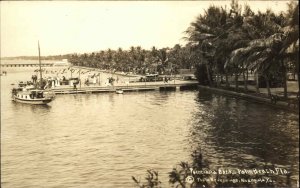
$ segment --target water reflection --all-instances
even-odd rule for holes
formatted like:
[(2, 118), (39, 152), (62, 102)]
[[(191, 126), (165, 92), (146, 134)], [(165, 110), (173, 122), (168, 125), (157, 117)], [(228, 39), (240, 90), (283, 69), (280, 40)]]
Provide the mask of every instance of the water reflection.
[(49, 113), (51, 109), (51, 105), (47, 104), (49, 105), (31, 105), (15, 102), (12, 101), (12, 110), (21, 111), (25, 111), (23, 110), (27, 111), (29, 110), (34, 113), (40, 113), (44, 114), (45, 113)]
[(111, 104), (111, 106), (114, 106), (114, 100), (115, 96), (114, 95), (116, 94), (112, 93), (109, 93), (108, 96), (108, 100)]
[(165, 103), (168, 99), (171, 94), (172, 96), (172, 92), (168, 91), (161, 91), (158, 93), (156, 92), (151, 95), (151, 96), (149, 95), (151, 101), (153, 105), (165, 105)]
[[(198, 143), (193, 146), (195, 151), (202, 149), (204, 154), (214, 167), (241, 168), (258, 167), (262, 167), (266, 164), (273, 164), (279, 167), (283, 166), (292, 171), (293, 175), (298, 174), (299, 163), (297, 159), (299, 155), (298, 150), (299, 146), (298, 141), (299, 137), (294, 133), (299, 131), (296, 121), (292, 121), (298, 118), (296, 114), (292, 114), (266, 106), (248, 102), (243, 100), (236, 99), (213, 94), (205, 91), (200, 91), (197, 99), (198, 109), (193, 115), (194, 119), (190, 131), (191, 143)], [(296, 162), (295, 166), (291, 167), (293, 163), (292, 161)]]

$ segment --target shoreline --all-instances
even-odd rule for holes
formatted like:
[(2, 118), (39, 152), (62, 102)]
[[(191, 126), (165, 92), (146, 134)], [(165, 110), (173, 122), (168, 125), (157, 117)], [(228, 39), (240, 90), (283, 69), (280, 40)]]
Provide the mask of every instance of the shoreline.
[(198, 85), (199, 90), (204, 89), (209, 90), (215, 92), (215, 93), (219, 93), (224, 95), (233, 96), (237, 98), (238, 98), (254, 102), (264, 104), (275, 107), (287, 110), (295, 113), (299, 113), (299, 102), (298, 100), (297, 104), (293, 103), (289, 103), (285, 101), (277, 101), (275, 102), (273, 101), (269, 98), (257, 96), (250, 94), (227, 90), (219, 88), (212, 87), (200, 85)]
[[(198, 89), (204, 89), (212, 91), (218, 93), (226, 95), (232, 96), (254, 102), (264, 104), (278, 108), (284, 109), (295, 113), (299, 112), (299, 99), (296, 98), (288, 100), (272, 99), (269, 98), (265, 92), (261, 92), (259, 97), (256, 93), (248, 93), (240, 92), (229, 90), (225, 88), (219, 88), (206, 86), (197, 84)], [(80, 66), (71, 66), (72, 68), (80, 70), (81, 69), (88, 70), (92, 72), (97, 72), (115, 75), (130, 78), (138, 78), (143, 76), (141, 75), (130, 74), (123, 72), (115, 72), (113, 73), (108, 70), (104, 70), (97, 68), (88, 67)], [(143, 86), (148, 88), (155, 85), (155, 86), (159, 85), (163, 87), (167, 85), (173, 85), (171, 81), (167, 84), (159, 81), (155, 82), (140, 82), (136, 83), (132, 82), (126, 84), (124, 79), (119, 84), (115, 83), (115, 87), (141, 87)], [(86, 87), (84, 86), (81, 88), (89, 88), (98, 87), (102, 88), (103, 86), (104, 88), (108, 87), (101, 84), (97, 85), (91, 85)], [(71, 86), (61, 87), (61, 86), (54, 89), (69, 89)], [(21, 72), (24, 71), (24, 68), (27, 70), (35, 69), (37, 68), (29, 67), (23, 67), (23, 70)], [(64, 68), (62, 67), (48, 67), (54, 69), (60, 68)], [(187, 81), (176, 80), (177, 84), (178, 83)], [(276, 93), (274, 93), (274, 96), (277, 97)], [(195, 84), (195, 81), (190, 82)], [(19, 72), (21, 71), (13, 71), (15, 72)], [(249, 91), (253, 91), (250, 88)]]

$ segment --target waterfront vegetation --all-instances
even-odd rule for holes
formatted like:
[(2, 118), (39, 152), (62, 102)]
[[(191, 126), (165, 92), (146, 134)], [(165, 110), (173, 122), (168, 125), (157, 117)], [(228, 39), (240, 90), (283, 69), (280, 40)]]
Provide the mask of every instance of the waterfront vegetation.
[[(186, 32), (188, 35), (189, 45), (193, 47), (194, 51), (198, 51), (197, 55), (201, 62), (197, 64), (197, 76), (202, 83), (212, 86), (220, 86), (225, 76), (225, 86), (229, 86), (228, 77), (234, 76), (235, 88), (237, 91), (239, 83), (238, 78), (242, 75), (244, 82), (244, 89), (247, 90), (248, 82), (248, 74), (252, 73), (260, 80), (264, 80), (268, 91), (268, 95), (271, 95), (270, 85), (272, 80), (274, 85), (281, 85), (284, 89), (284, 97), (287, 97), (287, 72), (294, 74), (299, 72), (298, 52), (299, 48), (298, 4), (291, 2), (287, 5), (289, 7), (287, 12), (278, 14), (273, 13), (271, 9), (264, 12), (253, 13), (251, 7), (246, 5), (243, 7), (233, 0), (230, 10), (220, 7), (211, 6), (206, 10), (204, 15), (200, 15), (191, 25)], [(259, 92), (259, 83), (257, 80), (256, 85), (257, 92)]]
[(141, 47), (132, 47), (128, 50), (124, 50), (120, 48), (116, 50), (109, 49), (105, 51), (95, 52), (88, 54), (73, 54), (68, 57), (70, 61), (73, 65), (91, 67), (115, 71), (131, 72), (137, 74), (155, 73), (164, 74), (177, 74), (179, 69), (191, 69), (196, 68), (195, 74), (201, 84), (218, 87), (229, 87), (231, 79), (235, 86), (235, 90), (239, 90), (240, 78), (242, 78), (245, 92), (248, 90), (249, 79), (249, 74), (254, 75), (255, 79), (252, 79), (252, 84), (256, 85), (256, 92), (259, 93), (259, 88), (263, 86), (267, 88), (268, 94), (271, 97), (271, 92), (270, 87), (284, 87), (284, 98), (287, 98), (287, 74), (294, 76), (299, 73), (299, 22), (298, 13), (299, 5), (295, 2), (291, 2), (287, 4), (289, 10), (276, 14), (271, 10), (264, 12), (253, 12), (250, 6), (246, 5), (242, 6), (237, 1), (233, 0), (230, 8), (211, 6), (202, 14), (197, 17), (190, 25), (185, 32), (188, 43), (184, 46), (177, 44), (171, 48), (166, 48), (158, 49), (154, 47), (150, 50), (146, 50)]

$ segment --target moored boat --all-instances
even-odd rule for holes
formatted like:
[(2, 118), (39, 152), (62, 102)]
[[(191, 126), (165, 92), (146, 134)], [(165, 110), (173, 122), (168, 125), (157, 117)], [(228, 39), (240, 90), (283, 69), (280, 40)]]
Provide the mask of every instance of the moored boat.
[(27, 83), (20, 82), (18, 85), (18, 88), (13, 88), (12, 91), (12, 100), (20, 103), (31, 104), (39, 104), (37, 105), (43, 104), (47, 104), (54, 100), (55, 96), (54, 92), (49, 91), (44, 89), (43, 83), (41, 66), (40, 53), (40, 47), (38, 42), (39, 59), (40, 75), (40, 82), (35, 84), (27, 82)]
[(22, 88), (14, 88), (12, 91), (12, 99), (17, 102), (28, 104), (47, 104), (51, 102), (55, 98), (55, 94), (52, 92), (44, 90), (36, 89), (29, 89), (29, 90)]
[(116, 89), (116, 93), (119, 94), (123, 94), (123, 90), (121, 89)]

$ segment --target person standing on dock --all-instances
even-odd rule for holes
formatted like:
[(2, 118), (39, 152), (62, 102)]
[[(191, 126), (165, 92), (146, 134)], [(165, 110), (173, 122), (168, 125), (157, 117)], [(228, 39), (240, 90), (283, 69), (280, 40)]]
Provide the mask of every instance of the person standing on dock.
[(77, 83), (73, 82), (73, 89), (76, 90), (77, 89), (76, 84)]
[(32, 75), (32, 79), (34, 85), (35, 83), (36, 85), (37, 77), (36, 75)]

